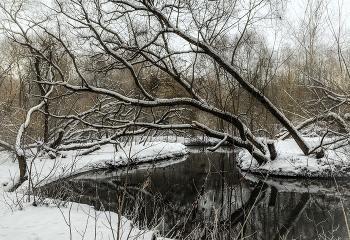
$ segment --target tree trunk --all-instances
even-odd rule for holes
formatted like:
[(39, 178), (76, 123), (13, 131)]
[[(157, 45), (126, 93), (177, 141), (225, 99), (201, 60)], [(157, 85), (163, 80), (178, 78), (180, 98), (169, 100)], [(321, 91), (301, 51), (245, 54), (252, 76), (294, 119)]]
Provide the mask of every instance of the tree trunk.
[(44, 143), (48, 143), (49, 139), (49, 114), (48, 116), (49, 110), (49, 105), (47, 101), (44, 106), (44, 111), (45, 113), (44, 118), (45, 116), (44, 123)]
[(24, 155), (17, 155), (18, 163), (19, 163), (20, 177), (20, 182), (23, 182), (25, 178), (27, 166), (26, 160)]
[(199, 46), (206, 54), (212, 58), (224, 69), (233, 77), (237, 80), (242, 87), (262, 104), (289, 132), (305, 155), (309, 155), (309, 150), (310, 148), (306, 142), (289, 120), (285, 117), (283, 113), (279, 111), (269, 99), (254, 86), (241, 76), (234, 68), (234, 67), (221, 56), (209, 45), (185, 33), (180, 30), (173, 27), (166, 18), (163, 18), (163, 15), (158, 12), (153, 11), (157, 16), (161, 16), (164, 21), (166, 22), (171, 31), (190, 43)]
[(279, 111), (267, 97), (256, 88), (244, 79), (235, 71), (231, 65), (230, 65), (224, 60), (216, 54), (210, 53), (209, 55), (212, 57), (226, 70), (240, 83), (243, 88), (247, 91), (263, 105), (289, 132), (305, 155), (308, 155), (310, 148), (298, 131), (284, 115), (283, 113)]

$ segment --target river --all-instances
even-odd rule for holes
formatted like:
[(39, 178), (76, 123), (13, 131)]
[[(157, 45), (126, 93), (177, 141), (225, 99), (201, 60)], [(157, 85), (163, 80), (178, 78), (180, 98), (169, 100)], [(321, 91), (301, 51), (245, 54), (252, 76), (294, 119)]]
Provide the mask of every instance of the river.
[[(296, 179), (288, 178), (280, 179), (249, 174), (240, 171), (236, 166), (234, 159), (238, 155), (228, 148), (220, 148), (217, 152), (211, 153), (206, 152), (200, 147), (193, 147), (190, 154), (181, 158), (169, 160), (157, 163), (151, 163), (130, 167), (127, 179), (127, 186), (123, 208), (123, 215), (134, 221), (136, 225), (142, 228), (158, 229), (160, 235), (170, 238), (191, 239), (228, 239), (229, 234), (234, 239), (302, 239), (349, 239), (339, 196), (340, 194), (345, 212), (349, 214), (350, 200), (350, 184), (348, 180), (337, 180), (339, 195), (334, 180), (316, 179)], [(108, 210), (117, 212), (123, 197), (123, 193), (126, 176), (126, 168), (116, 170), (91, 172), (66, 181), (51, 184), (40, 190), (47, 196), (62, 198), (92, 205), (98, 210)], [(62, 190), (64, 185), (64, 194), (58, 195)], [(231, 195), (231, 209), (229, 203)], [(57, 191), (58, 185), (61, 190)]]

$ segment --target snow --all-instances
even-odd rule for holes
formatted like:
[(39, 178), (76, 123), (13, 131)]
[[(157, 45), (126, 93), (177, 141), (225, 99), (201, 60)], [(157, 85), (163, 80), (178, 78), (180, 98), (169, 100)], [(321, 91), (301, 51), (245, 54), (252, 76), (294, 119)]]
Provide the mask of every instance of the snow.
[[(87, 150), (62, 151), (60, 156), (55, 159), (51, 159), (47, 156), (36, 157), (31, 166), (31, 159), (27, 158), (28, 168), (32, 169), (31, 176), (34, 185), (42, 185), (57, 179), (93, 169), (110, 167), (112, 165), (117, 167), (120, 166), (126, 166), (130, 156), (130, 163), (135, 164), (157, 160), (161, 160), (185, 155), (189, 152), (183, 144), (179, 143), (149, 142), (144, 145), (135, 143), (126, 145), (122, 144), (118, 145), (118, 152), (112, 144), (103, 145), (100, 149), (87, 155), (81, 155)], [(6, 185), (5, 190), (11, 189), (13, 185), (13, 179), (17, 177), (19, 173), (17, 164), (15, 164), (5, 159), (12, 158), (9, 155), (5, 157), (2, 157), (0, 169), (0, 184)], [(27, 186), (26, 182), (24, 182), (23, 187)], [(35, 155), (35, 150), (33, 150), (33, 154)]]
[[(117, 213), (95, 209), (91, 206), (72, 202), (63, 203), (52, 199), (45, 199), (33, 205), (34, 199), (28, 202), (26, 194), (29, 184), (27, 180), (14, 192), (9, 192), (19, 175), (18, 163), (13, 161), (14, 156), (6, 151), (0, 151), (0, 240), (11, 239), (15, 240), (24, 239), (42, 240), (47, 239), (115, 239), (117, 234), (118, 218)], [(115, 166), (125, 166), (129, 163), (136, 164), (164, 159), (171, 159), (160, 163), (164, 165), (186, 160), (187, 149), (182, 143), (149, 142), (144, 144), (140, 143), (118, 144), (117, 151), (114, 144), (96, 145), (94, 152), (84, 155), (87, 150), (80, 150), (60, 151), (61, 155), (55, 159), (51, 159), (47, 156), (40, 156), (35, 150), (31, 149), (31, 156), (27, 160), (28, 166), (31, 170), (30, 176), (35, 186), (39, 186), (60, 178), (66, 177), (97, 168)], [(328, 145), (324, 157), (318, 160), (314, 154), (305, 156), (293, 139), (275, 141), (275, 145), (278, 154), (276, 159), (259, 166), (256, 160), (252, 158), (249, 152), (243, 149), (239, 152), (237, 161), (240, 168), (255, 173), (262, 173), (279, 176), (324, 177), (331, 177), (333, 169), (335, 177), (350, 177), (349, 157), (347, 156), (350, 149), (343, 147), (332, 150), (336, 145)], [(152, 239), (153, 235), (160, 239), (165, 239), (158, 236), (151, 230), (141, 230), (136, 227), (132, 227), (131, 221), (121, 217), (121, 239), (126, 239), (130, 232), (130, 239)], [(301, 191), (310, 191), (309, 186), (306, 190), (303, 185), (285, 182), (281, 184), (275, 184), (277, 189), (297, 189)], [(312, 147), (318, 146), (321, 141), (320, 137), (308, 137), (306, 143)], [(253, 181), (258, 181), (254, 175), (246, 175)], [(319, 187), (317, 183), (311, 190), (319, 191)], [(324, 144), (333, 139), (324, 139)], [(29, 156), (28, 149), (25, 155)]]
[[(271, 161), (271, 160), (259, 166), (256, 160), (251, 157), (250, 153), (246, 150), (242, 150), (239, 154), (238, 164), (241, 169), (245, 171), (249, 170), (250, 172), (257, 173), (261, 173), (279, 176), (300, 177), (317, 177), (332, 178), (332, 170), (335, 177), (350, 177), (350, 159), (349, 159), (347, 147), (343, 147), (336, 150), (332, 150), (332, 146), (326, 149), (324, 158), (317, 159), (313, 153), (308, 156), (305, 156), (293, 139), (288, 139), (286, 140), (279, 140), (275, 142), (276, 149), (278, 153), (277, 158)], [(309, 145), (315, 147), (319, 145), (322, 138), (318, 137), (312, 138), (305, 138)], [(324, 142), (331, 141), (331, 139), (325, 139)]]
[[(28, 181), (24, 182), (15, 192), (8, 192), (12, 187), (19, 174), (18, 163), (13, 161), (14, 156), (5, 151), (0, 151), (0, 240), (14, 240), (31, 239), (35, 240), (54, 239), (116, 239), (119, 214), (107, 211), (99, 211), (88, 205), (71, 202), (63, 203), (50, 199), (46, 199), (33, 207), (33, 197), (29, 203), (25, 194), (28, 188)], [(32, 150), (33, 157), (27, 159), (28, 166), (31, 170), (30, 176), (35, 186), (41, 185), (57, 179), (90, 170), (97, 167), (107, 167), (111, 164), (118, 166), (123, 166), (127, 164), (129, 159), (131, 164), (136, 164), (155, 160), (166, 159), (187, 154), (188, 150), (182, 143), (151, 142), (144, 144), (119, 144), (117, 152), (113, 144), (104, 145), (98, 150), (87, 155), (81, 155), (81, 150), (65, 151), (55, 159), (51, 159), (47, 156), (35, 157), (36, 150)], [(122, 218), (121, 225), (121, 239), (126, 239), (130, 232), (130, 239), (140, 239), (151, 240), (155, 232), (142, 230), (132, 226), (129, 220)], [(156, 239), (165, 239), (160, 236)]]
[[(102, 172), (102, 173), (97, 175), (95, 174), (90, 174), (92, 175), (86, 174), (82, 174), (84, 175), (73, 177), (76, 179), (92, 179), (94, 180), (102, 178), (103, 179), (107, 177), (110, 178), (116, 176), (120, 176), (126, 174), (127, 169), (125, 167), (123, 168), (118, 169), (118, 171), (112, 171), (107, 173), (106, 172), (107, 176)], [(186, 161), (189, 155), (183, 155), (185, 156), (173, 158), (166, 161), (163, 161), (157, 162), (157, 168), (162, 168), (171, 165)], [(144, 170), (151, 169), (154, 163), (150, 162), (148, 163), (144, 163), (144, 164), (129, 168), (128, 173), (130, 174), (134, 173), (139, 170)], [(192, 148), (190, 148), (190, 152), (192, 153), (194, 152)]]
[[(65, 206), (57, 207), (57, 204), (48, 204), (48, 206), (34, 206), (30, 203), (23, 203), (23, 210), (13, 209), (13, 211), (1, 209), (0, 228), (0, 240), (14, 239), (49, 240), (74, 239), (113, 239), (112, 228), (115, 237), (117, 233), (118, 214), (111, 212), (96, 211), (91, 206), (75, 203), (69, 203)], [(131, 228), (131, 222), (124, 218), (121, 218), (121, 239), (126, 239), (131, 229), (130, 239), (151, 239), (153, 232), (149, 231), (143, 231), (136, 228)]]

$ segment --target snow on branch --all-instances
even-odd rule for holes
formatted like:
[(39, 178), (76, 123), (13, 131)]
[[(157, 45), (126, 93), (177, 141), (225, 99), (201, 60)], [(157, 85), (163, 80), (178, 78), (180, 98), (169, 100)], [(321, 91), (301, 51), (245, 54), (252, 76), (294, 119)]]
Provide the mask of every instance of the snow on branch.
[[(296, 127), (299, 131), (308, 126), (316, 122), (321, 121), (332, 121), (336, 122), (339, 126), (347, 132), (350, 132), (350, 130), (344, 119), (342, 118), (337, 114), (333, 112), (328, 112), (330, 113), (327, 113), (308, 119), (301, 123), (297, 126)], [(283, 140), (287, 139), (290, 135), (290, 134), (288, 131), (278, 138)]]
[(84, 149), (88, 149), (93, 148), (98, 145), (100, 146), (102, 145), (111, 144), (109, 143), (115, 144), (119, 142), (112, 140), (112, 136), (111, 138), (109, 138), (94, 142), (90, 143), (80, 144), (82, 143), (75, 144), (71, 144), (63, 146), (58, 147), (57, 151), (66, 151), (71, 150)]
[(225, 136), (216, 146), (207, 148), (207, 150), (212, 151), (214, 151), (218, 148), (224, 143), (225, 143), (228, 137), (228, 136), (226, 133)]
[(78, 154), (80, 156), (87, 155), (91, 153), (100, 149), (101, 149), (101, 146), (98, 144), (97, 144), (93, 146), (92, 147), (87, 149), (83, 151)]
[(261, 165), (264, 162), (268, 161), (268, 158), (257, 148), (249, 141), (248, 140), (244, 141), (228, 134), (220, 132), (213, 130), (206, 126), (200, 123), (194, 121), (193, 124), (193, 128), (194, 128), (205, 133), (207, 136), (216, 138), (220, 139), (224, 139), (226, 135), (227, 139), (225, 140), (233, 144), (238, 147), (242, 147), (248, 150)]
[(34, 112), (39, 110), (42, 106), (43, 107), (47, 100), (46, 99), (51, 94), (53, 90), (53, 86), (52, 85), (50, 89), (43, 98), (45, 99), (37, 105), (31, 108), (27, 113), (25, 122), (21, 125), (18, 131), (15, 146), (15, 151), (17, 155), (23, 157), (24, 155), (24, 151), (21, 147), (21, 139), (25, 130), (29, 125), (30, 124), (31, 116)]
[(6, 142), (0, 140), (0, 147), (1, 147), (8, 151), (13, 152), (15, 151), (11, 145)]

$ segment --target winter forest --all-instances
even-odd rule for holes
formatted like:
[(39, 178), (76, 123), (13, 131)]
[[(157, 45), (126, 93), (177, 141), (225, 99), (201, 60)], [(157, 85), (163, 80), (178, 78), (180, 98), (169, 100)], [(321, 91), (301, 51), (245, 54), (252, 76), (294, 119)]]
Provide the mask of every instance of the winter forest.
[(349, 23), (350, 1), (298, 0), (0, 0), (0, 239), (230, 239), (350, 239), (348, 224), (350, 191), (350, 98), (350, 27)]

